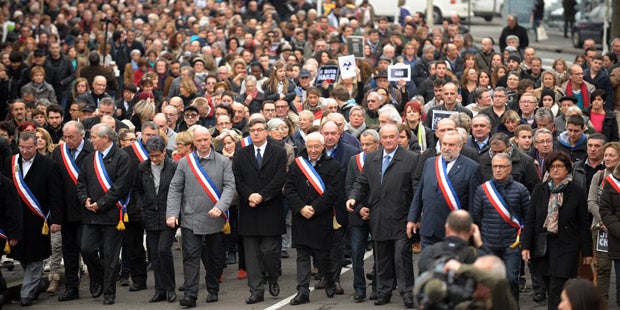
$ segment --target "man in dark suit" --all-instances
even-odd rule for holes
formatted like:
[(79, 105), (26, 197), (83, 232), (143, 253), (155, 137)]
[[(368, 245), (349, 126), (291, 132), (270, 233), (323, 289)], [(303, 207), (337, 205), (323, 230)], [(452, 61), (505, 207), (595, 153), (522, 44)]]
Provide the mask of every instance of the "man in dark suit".
[(43, 260), (51, 255), (51, 248), (50, 233), (61, 231), (62, 213), (62, 193), (60, 187), (60, 179), (56, 163), (52, 160), (39, 154), (36, 148), (37, 139), (34, 132), (25, 132), (20, 135), (19, 142), (19, 154), (12, 156), (10, 164), (6, 165), (5, 176), (14, 178), (13, 184), (21, 196), (23, 223), (23, 237), (20, 241), (11, 251), (10, 257), (19, 261), (24, 271), (22, 286), (20, 293), (22, 306), (29, 306), (37, 299), (39, 294), (45, 287), (45, 283), (41, 278), (43, 271)]
[(65, 270), (65, 291), (58, 297), (59, 301), (67, 301), (79, 298), (79, 262), (82, 219), (83, 208), (78, 199), (77, 194), (77, 182), (80, 169), (87, 155), (93, 152), (92, 144), (84, 138), (85, 130), (81, 123), (74, 121), (69, 121), (63, 127), (64, 144), (60, 145), (53, 150), (52, 157), (59, 166), (62, 190), (64, 194), (62, 228), (61, 232), (62, 236), (62, 247)]
[[(320, 130), (325, 140), (325, 145), (326, 153), (331, 157), (337, 160), (340, 165), (340, 182), (344, 184), (346, 177), (349, 159), (359, 153), (359, 149), (352, 145), (345, 142), (344, 137), (339, 125), (345, 122), (344, 118), (338, 114), (339, 117), (332, 117), (337, 121), (328, 121), (324, 123)], [(344, 259), (346, 247), (346, 237), (349, 224), (345, 204), (347, 198), (344, 191), (340, 191), (335, 209), (336, 219), (340, 227), (334, 230), (332, 248), (330, 252), (330, 256), (336, 289), (336, 294), (344, 294), (344, 290), (340, 284), (340, 272)], [(325, 287), (325, 281), (314, 286), (319, 289)]]
[(448, 131), (443, 136), (441, 143), (441, 155), (427, 159), (424, 166), (419, 186), (412, 201), (407, 219), (407, 234), (416, 233), (419, 228), (423, 248), (443, 240), (445, 233), (444, 225), (450, 212), (457, 209), (469, 210), (471, 195), (481, 183), (477, 170), (479, 166), (476, 162), (460, 154), (463, 145), (461, 137), (457, 131)]
[[(292, 246), (297, 249), (297, 295), (290, 301), (290, 305), (297, 305), (309, 302), (309, 286), (311, 269), (310, 255), (313, 254), (317, 265), (326, 283), (325, 291), (328, 298), (333, 298), (335, 291), (334, 279), (329, 260), (332, 237), (334, 233), (333, 212), (337, 199), (338, 192), (343, 190), (339, 175), (340, 169), (338, 162), (325, 153), (325, 139), (317, 132), (309, 134), (306, 138), (306, 148), (289, 168), (285, 188), (285, 192), (292, 214)], [(316, 175), (316, 178), (309, 178), (308, 175)]]
[(251, 295), (246, 301), (247, 304), (253, 304), (264, 300), (264, 278), (269, 284), (269, 291), (272, 296), (278, 296), (280, 291), (278, 283), (281, 235), (286, 233), (283, 209), (283, 202), (282, 189), (286, 180), (287, 158), (285, 150), (267, 141), (268, 132), (265, 117), (258, 117), (251, 120), (248, 125), (252, 144), (237, 151), (233, 160), (233, 172), (235, 176), (236, 186), (239, 197), (239, 212), (238, 233), (243, 239), (248, 277), (248, 285)]
[[(125, 243), (123, 250), (123, 256), (128, 255), (122, 259), (128, 259), (130, 268), (130, 274), (133, 282), (129, 289), (131, 291), (138, 291), (146, 289), (147, 274), (146, 261), (146, 253), (143, 244), (144, 227), (142, 221), (143, 215), (142, 208), (135, 204), (135, 200), (131, 199), (127, 207), (128, 221), (125, 225), (126, 229), (123, 236)], [(122, 149), (129, 155), (130, 161), (130, 169), (133, 181), (135, 179), (139, 164), (147, 160), (149, 156), (145, 146), (149, 138), (159, 135), (159, 127), (153, 121), (149, 121), (142, 124), (140, 139)]]
[[(115, 146), (117, 134), (108, 124), (96, 124), (91, 131), (91, 142), (95, 151), (86, 157), (79, 176), (77, 190), (80, 205), (84, 205), (86, 211), (83, 215), (83, 227), (81, 249), (84, 260), (88, 267), (90, 278), (90, 290), (92, 297), (96, 298), (104, 294), (104, 305), (114, 304), (116, 292), (116, 279), (119, 266), (119, 257), (122, 240), (122, 231), (124, 227), (124, 220), (119, 205), (123, 205), (132, 185), (132, 180), (129, 155)], [(103, 178), (100, 171), (104, 169), (109, 179), (109, 187), (98, 180)], [(97, 158), (100, 169), (96, 170), (95, 163)], [(103, 253), (99, 253), (99, 248), (103, 248)]]
[[(108, 97), (101, 99), (97, 108), (99, 116), (94, 116), (86, 119), (82, 122), (86, 131), (86, 137), (89, 138), (90, 136), (90, 131), (93, 126), (100, 123), (104, 115), (105, 116), (113, 116), (115, 107), (114, 106), (114, 102), (113, 98)], [(124, 123), (115, 118), (114, 119), (115, 125), (115, 129), (118, 133), (122, 128), (129, 128)]]
[(385, 124), (380, 131), (381, 149), (368, 155), (364, 168), (357, 180), (346, 204), (347, 208), (354, 209), (364, 219), (370, 219), (370, 225), (376, 253), (377, 277), (377, 298), (373, 304), (382, 305), (389, 303), (391, 298), (394, 280), (395, 279), (406, 308), (413, 308), (414, 304), (412, 292), (414, 281), (413, 267), (411, 250), (413, 241), (406, 234), (406, 215), (408, 211), (407, 205), (412, 198), (418, 184), (414, 174), (420, 156), (398, 146), (399, 132), (396, 126), (392, 124)]
[[(16, 190), (10, 179), (0, 174), (0, 229), (3, 233), (5, 238), (0, 237), (0, 261), (3, 254), (9, 254), (12, 247), (16, 246), (22, 238), (23, 230), (23, 219), (20, 200)], [(8, 293), (6, 281), (0, 269), (0, 306), (4, 304), (5, 300), (8, 298)]]

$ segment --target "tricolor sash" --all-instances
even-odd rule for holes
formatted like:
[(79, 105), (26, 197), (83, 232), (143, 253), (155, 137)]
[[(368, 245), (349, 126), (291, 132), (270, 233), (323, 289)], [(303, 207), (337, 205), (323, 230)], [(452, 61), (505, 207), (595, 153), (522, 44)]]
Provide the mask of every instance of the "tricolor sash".
[(364, 163), (366, 156), (364, 152), (358, 153), (360, 154), (355, 155), (355, 161), (359, 171), (362, 172), (364, 165)]
[[(112, 182), (106, 170), (103, 160), (103, 156), (101, 152), (96, 151), (94, 155), (94, 168), (97, 179), (102, 189), (107, 193), (112, 186)], [(125, 228), (123, 223), (128, 221), (126, 208), (128, 204), (130, 199), (129, 193), (125, 198), (118, 201), (114, 204), (119, 208), (119, 222), (117, 226), (117, 230), (124, 230)]]
[(67, 144), (63, 143), (60, 147), (60, 154), (65, 168), (75, 185), (77, 185), (78, 178), (79, 172), (79, 168), (70, 152), (70, 151)]
[(249, 145), (252, 145), (252, 141), (250, 137), (251, 136), (247, 136), (243, 138), (240, 141), (242, 147), (245, 147)]
[(22, 200), (31, 211), (36, 215), (42, 218), (44, 222), (42, 229), (42, 234), (45, 235), (49, 234), (49, 229), (48, 225), (47, 220), (48, 215), (44, 213), (41, 205), (33, 194), (28, 187), (23, 178), (21, 170), (19, 166), (18, 160), (20, 155), (18, 154), (12, 156), (12, 171), (13, 181), (18, 193)]
[(620, 181), (615, 178), (612, 174), (610, 174), (605, 178), (610, 185), (611, 186), (616, 190), (616, 192), (620, 193)]
[(457, 195), (448, 177), (447, 170), (445, 162), (440, 155), (436, 157), (435, 166), (435, 170), (439, 186), (444, 197), (451, 211), (461, 209), (460, 203), (458, 199)]
[(135, 141), (131, 146), (135, 154), (141, 163), (142, 162), (143, 162), (149, 158), (149, 154), (148, 153), (141, 142), (137, 141)]
[[(215, 205), (218, 202), (221, 196), (220, 192), (215, 185), (201, 165), (199, 164), (197, 155), (195, 153), (191, 153), (186, 155), (186, 159), (189, 165), (189, 166), (198, 182)], [(222, 216), (226, 218), (228, 216)]]
[(323, 181), (320, 176), (314, 168), (306, 159), (301, 156), (295, 158), (295, 162), (302, 172), (306, 177), (309, 182), (319, 195), (323, 195), (325, 188)]
[(4, 239), (5, 241), (4, 253), (6, 254), (10, 254), (10, 248), (8, 236), (1, 228), (0, 230), (0, 239)]
[(511, 215), (507, 204), (504, 200), (491, 181), (488, 181), (482, 184), (482, 188), (492, 205), (500, 215), (507, 223), (513, 227), (518, 230), (518, 234), (520, 234), (522, 226), (519, 220), (516, 216), (516, 214)]

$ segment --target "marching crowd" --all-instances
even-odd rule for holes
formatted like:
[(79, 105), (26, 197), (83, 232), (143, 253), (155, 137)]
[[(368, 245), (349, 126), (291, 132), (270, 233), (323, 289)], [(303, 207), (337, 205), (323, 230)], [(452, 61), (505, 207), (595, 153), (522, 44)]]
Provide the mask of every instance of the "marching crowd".
[[(79, 299), (80, 273), (87, 268), (90, 295), (114, 305), (118, 285), (137, 291), (147, 289), (147, 269), (153, 269), (154, 293), (149, 302), (176, 302), (185, 307), (195, 307), (199, 294), (201, 261), (205, 270), (207, 303), (217, 302), (223, 268), (238, 263), (238, 279), (246, 279), (250, 294), (246, 304), (263, 303), (266, 289), (272, 297), (280, 294), (281, 259), (289, 257), (290, 248), (296, 249), (297, 293), (290, 305), (310, 303), (310, 287), (324, 290), (328, 298), (343, 294), (348, 285), (340, 282), (340, 267), (352, 263), (354, 301), (386, 305), (397, 289), (407, 309), (416, 306), (413, 254), (419, 255), (418, 274), (434, 269), (443, 258), (457, 259), (445, 268), (465, 273), (472, 272), (465, 264), (488, 266), (493, 277), (507, 288), (505, 298), (491, 298), (489, 289), (477, 291), (472, 308), (518, 308), (519, 294), (526, 289), (525, 270), (530, 270), (534, 302), (547, 302), (549, 310), (565, 307), (582, 283), (568, 280), (578, 276), (595, 280), (598, 303), (607, 308), (612, 265), (620, 267), (620, 146), (616, 110), (620, 100), (620, 37), (611, 42), (611, 52), (602, 55), (590, 39), (570, 66), (561, 58), (545, 69), (516, 15), (509, 15), (499, 38), (473, 38), (455, 14), (438, 27), (426, 25), (424, 14), (402, 8), (396, 23), (375, 15), (369, 1), (324, 0), (320, 11), (304, 0), (284, 1), (89, 1), (0, 1), (0, 170), (0, 249), (24, 268), (20, 297), (22, 307), (36, 303), (41, 291), (57, 292), (59, 301)], [(350, 36), (363, 36), (363, 52), (355, 60), (355, 77), (324, 79), (323, 66), (338, 65), (338, 57), (348, 55)], [(387, 80), (392, 65), (409, 66), (410, 77), (396, 81)], [(363, 256), (371, 245), (375, 264), (366, 276)], [(183, 266), (174, 266), (172, 247), (181, 247)], [(7, 287), (0, 273), (0, 309)], [(179, 288), (174, 275), (181, 267), (184, 281)], [(50, 269), (49, 280), (42, 279), (46, 259)]]

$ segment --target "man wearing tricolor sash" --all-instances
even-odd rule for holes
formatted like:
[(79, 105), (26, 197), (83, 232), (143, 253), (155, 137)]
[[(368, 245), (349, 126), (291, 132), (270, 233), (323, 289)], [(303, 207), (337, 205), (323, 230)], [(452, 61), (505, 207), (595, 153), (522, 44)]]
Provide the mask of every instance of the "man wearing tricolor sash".
[(420, 232), (422, 248), (429, 246), (442, 240), (445, 236), (444, 224), (450, 212), (458, 209), (469, 210), (471, 195), (481, 183), (478, 171), (479, 164), (461, 154), (461, 150), (463, 146), (461, 138), (456, 130), (445, 132), (441, 140), (441, 154), (437, 156), (427, 159), (423, 166), (422, 176), (413, 200), (412, 200), (408, 217), (407, 229), (409, 233)]
[[(16, 246), (22, 238), (23, 228), (23, 224), (22, 207), (17, 192), (10, 179), (0, 174), (0, 261), (3, 255), (7, 255), (11, 253), (11, 249)], [(7, 285), (0, 269), (0, 308), (5, 301), (7, 296)]]
[[(128, 222), (124, 224), (126, 228), (123, 237), (126, 245), (122, 248), (123, 260), (128, 259), (130, 268), (129, 273), (133, 282), (129, 289), (131, 291), (138, 291), (146, 289), (147, 274), (146, 259), (146, 252), (143, 245), (144, 227), (142, 222), (143, 214), (143, 210), (135, 205), (135, 200), (131, 198), (127, 206)], [(151, 121), (147, 121), (142, 124), (140, 134), (140, 138), (130, 145), (122, 149), (129, 155), (130, 161), (130, 169), (133, 181), (135, 178), (139, 164), (149, 159), (149, 155), (145, 147), (147, 140), (152, 137), (160, 134), (159, 128), (155, 122)]]
[[(98, 124), (92, 127), (90, 140), (93, 146), (94, 151), (85, 158), (78, 178), (77, 193), (80, 204), (84, 206), (81, 250), (84, 261), (88, 267), (90, 278), (90, 292), (92, 297), (96, 298), (104, 294), (104, 305), (114, 304), (116, 293), (116, 279), (119, 268), (119, 258), (125, 219), (127, 199), (132, 185), (132, 179), (129, 155), (114, 145), (118, 136), (109, 124)], [(104, 253), (98, 252), (101, 247)]]
[(24, 276), (20, 293), (22, 305), (27, 306), (37, 299), (40, 292), (47, 287), (41, 278), (43, 269), (43, 260), (51, 256), (51, 249), (50, 232), (60, 232), (62, 219), (62, 193), (60, 187), (60, 180), (57, 163), (52, 160), (39, 154), (36, 148), (36, 136), (33, 131), (20, 134), (19, 143), (19, 154), (14, 155), (10, 160), (10, 164), (5, 166), (5, 175), (11, 177), (22, 204), (23, 228), (23, 237), (17, 245), (11, 249), (10, 257), (19, 261), (24, 270)]
[(479, 186), (475, 192), (470, 210), (475, 224), (479, 226), (483, 242), (493, 253), (504, 261), (506, 268), (506, 276), (515, 300), (519, 301), (519, 282), (521, 258), (519, 240), (524, 218), (530, 203), (530, 194), (526, 187), (511, 177), (512, 165), (511, 156), (506, 153), (498, 153), (493, 156), (492, 163), (493, 178)]
[(413, 194), (419, 182), (415, 177), (415, 170), (418, 165), (419, 155), (403, 148), (398, 146), (399, 131), (395, 124), (385, 124), (380, 131), (381, 148), (367, 156), (364, 167), (353, 188), (346, 203), (346, 207), (350, 209), (354, 207), (354, 212), (369, 220), (376, 260), (377, 298), (373, 304), (378, 305), (383, 305), (390, 303), (394, 285), (396, 281), (398, 291), (401, 295), (405, 307), (412, 308), (414, 304), (412, 293), (414, 281), (412, 250), (412, 238), (406, 234), (406, 220)]
[(292, 214), (292, 247), (297, 249), (297, 295), (290, 301), (290, 305), (297, 305), (309, 302), (309, 289), (311, 268), (310, 257), (313, 253), (317, 266), (325, 281), (325, 291), (328, 298), (332, 298), (335, 293), (335, 286), (333, 272), (330, 262), (330, 250), (332, 246), (332, 238), (334, 234), (334, 208), (337, 201), (338, 192), (343, 190), (343, 185), (340, 181), (340, 164), (324, 152), (325, 146), (325, 141), (323, 136), (317, 132), (312, 132), (306, 138), (306, 147), (289, 167), (285, 188), (285, 192)]
[(237, 191), (239, 195), (239, 209), (238, 234), (243, 237), (243, 242), (248, 278), (248, 285), (251, 295), (246, 301), (247, 304), (253, 304), (264, 300), (264, 285), (269, 283), (269, 291), (272, 296), (277, 296), (280, 291), (278, 280), (280, 273), (280, 245), (282, 241), (281, 235), (286, 233), (282, 189), (286, 180), (287, 160), (286, 150), (267, 139), (269, 132), (264, 118), (253, 117), (248, 124), (252, 144), (236, 151), (233, 161), (233, 169)]
[(235, 188), (235, 181), (230, 162), (228, 158), (215, 152), (211, 147), (211, 136), (208, 129), (202, 126), (198, 126), (194, 131), (193, 138), (195, 152), (189, 154), (180, 160), (174, 176), (171, 182), (167, 201), (166, 223), (170, 228), (181, 226), (182, 240), (185, 295), (179, 302), (182, 307), (195, 307), (198, 296), (201, 252), (205, 251), (206, 284), (208, 293), (207, 302), (214, 302), (218, 300), (219, 286), (219, 281), (224, 265), (224, 251), (222, 247), (223, 235), (221, 231), (226, 222), (224, 215), (233, 200)]
[(65, 280), (65, 291), (58, 297), (60, 301), (66, 301), (79, 298), (79, 280), (80, 252), (82, 229), (82, 214), (86, 212), (82, 204), (80, 204), (77, 194), (77, 184), (80, 171), (80, 167), (84, 162), (87, 155), (93, 152), (92, 144), (88, 140), (84, 139), (85, 129), (81, 123), (74, 121), (69, 121), (63, 127), (63, 137), (64, 143), (56, 147), (52, 154), (52, 158), (56, 161), (60, 168), (60, 172), (62, 191), (64, 195), (63, 204), (63, 217), (61, 234), (62, 236), (62, 253), (64, 262)]
[[(352, 208), (347, 208), (349, 215), (349, 229), (351, 237), (351, 257), (353, 268), (353, 287), (355, 291), (354, 298), (354, 302), (363, 302), (366, 297), (366, 286), (364, 266), (364, 256), (370, 232), (370, 226), (368, 218), (363, 218), (360, 214), (355, 212), (356, 205)], [(345, 192), (347, 198), (352, 190), (355, 182), (363, 170), (367, 156), (379, 148), (379, 135), (375, 129), (368, 129), (361, 133), (360, 138), (363, 152), (354, 156), (349, 160), (348, 169), (345, 182)], [(373, 277), (372, 286), (373, 293), (376, 295), (376, 282)]]

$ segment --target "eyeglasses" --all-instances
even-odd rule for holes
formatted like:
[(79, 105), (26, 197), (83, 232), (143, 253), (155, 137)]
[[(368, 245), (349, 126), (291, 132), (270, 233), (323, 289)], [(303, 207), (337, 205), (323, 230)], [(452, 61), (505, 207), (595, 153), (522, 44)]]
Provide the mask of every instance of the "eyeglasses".
[(250, 129), (249, 132), (252, 133), (260, 133), (266, 130), (263, 128), (257, 128), (255, 129)]
[(276, 109), (284, 109), (288, 107), (288, 105), (285, 105), (281, 106), (276, 106)]
[(554, 164), (556, 165), (552, 165), (550, 168), (550, 170), (557, 169), (561, 169), (566, 168), (566, 166), (562, 164)]
[(378, 100), (371, 99), (367, 99), (367, 102), (377, 102)]
[(187, 118), (195, 118), (199, 115), (196, 113), (187, 113), (183, 115)]
[(531, 101), (520, 101), (520, 104), (534, 104), (537, 102)]
[(492, 169), (494, 170), (501, 169), (499, 170), (504, 170), (510, 167), (511, 166), (505, 165), (492, 165)]
[(540, 141), (536, 141), (536, 143), (543, 144), (552, 144), (553, 141), (551, 140), (542, 140)]

